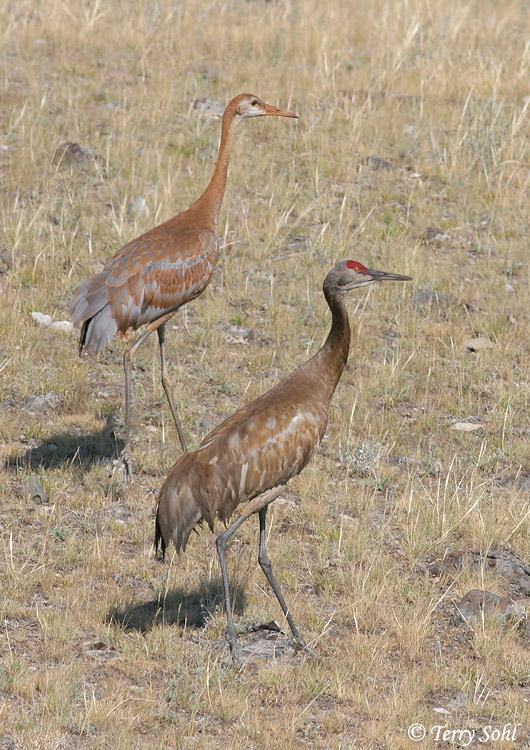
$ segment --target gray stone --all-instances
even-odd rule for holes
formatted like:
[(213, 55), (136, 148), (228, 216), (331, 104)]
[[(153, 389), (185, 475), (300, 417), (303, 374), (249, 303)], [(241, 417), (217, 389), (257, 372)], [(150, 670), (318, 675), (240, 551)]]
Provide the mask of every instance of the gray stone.
[(516, 601), (508, 597), (501, 597), (490, 592), (481, 590), (471, 590), (465, 595), (457, 605), (455, 613), (451, 617), (452, 624), (457, 625), (464, 622), (470, 625), (476, 625), (480, 623), (484, 617), (493, 616), (503, 622), (509, 619), (518, 619), (522, 618), (523, 614), (521, 607)]
[(530, 472), (526, 471), (521, 471), (516, 474), (498, 478), (498, 480), (500, 485), (504, 487), (512, 487), (525, 492), (530, 492)]
[(482, 349), (494, 348), (494, 344), (488, 337), (484, 336), (480, 336), (469, 339), (467, 339), (464, 343), (465, 348), (471, 351), (476, 352)]
[(66, 142), (57, 147), (52, 158), (52, 164), (56, 166), (81, 166), (95, 159), (101, 158), (89, 147), (83, 146), (73, 142)]
[(46, 492), (42, 486), (39, 477), (35, 476), (31, 476), (22, 483), (20, 490), (20, 495), (24, 498), (43, 503), (45, 503), (47, 497)]
[(115, 503), (109, 508), (103, 511), (101, 515), (106, 518), (112, 519), (116, 521), (124, 523), (129, 520), (133, 517), (133, 513), (128, 507), (123, 504), (119, 503)]
[(151, 214), (147, 203), (145, 199), (141, 197), (135, 197), (131, 202), (128, 207), (127, 211), (128, 215), (132, 218), (140, 218), (147, 217)]
[(241, 666), (259, 666), (272, 662), (283, 663), (294, 660), (300, 653), (311, 655), (310, 649), (301, 650), (294, 638), (283, 633), (277, 623), (273, 621), (256, 626), (246, 633), (238, 637), (236, 651), (233, 659)]
[(201, 434), (207, 434), (218, 424), (220, 420), (214, 416), (210, 414), (203, 414), (200, 418), (198, 424), (198, 429)]
[(50, 315), (36, 311), (31, 312), (31, 317), (34, 322), (43, 327), (49, 327), (52, 323), (52, 319)]
[(70, 321), (66, 320), (62, 320), (60, 321), (56, 321), (52, 322), (51, 327), (54, 330), (63, 333), (70, 333), (73, 329), (73, 325)]
[(430, 312), (437, 312), (439, 315), (445, 313), (447, 306), (454, 302), (454, 298), (450, 295), (426, 288), (415, 290), (413, 297), (413, 305), (423, 313)]
[(467, 422), (457, 421), (452, 424), (452, 429), (456, 431), (465, 432), (472, 432), (483, 428), (484, 425), (478, 423), (472, 422)]
[(257, 339), (257, 335), (256, 330), (237, 325), (228, 324), (223, 327), (229, 338), (238, 343), (245, 342), (254, 341)]
[(425, 237), (425, 243), (429, 244), (434, 242), (439, 243), (443, 242), (449, 239), (449, 236), (445, 233), (439, 228), (434, 226), (430, 226), (426, 228)]
[(286, 242), (284, 248), (284, 253), (288, 253), (294, 255), (308, 251), (309, 247), (307, 237), (300, 235), (287, 235)]
[(4, 272), (7, 270), (12, 270), (15, 266), (15, 255), (14, 250), (7, 250), (0, 253), (0, 272)]
[(428, 563), (427, 567), (432, 575), (439, 576), (443, 574), (456, 574), (465, 569), (478, 570), (484, 568), (492, 573), (497, 573), (510, 582), (514, 588), (522, 592), (525, 596), (530, 595), (530, 566), (511, 553), (500, 550), (490, 550), (486, 553), (479, 551), (468, 551), (464, 550), (448, 554), (442, 558), (438, 558)]
[(34, 395), (30, 395), (23, 400), (21, 404), (21, 409), (30, 414), (34, 414), (45, 413), (49, 411), (57, 409), (63, 401), (59, 395), (52, 392), (47, 392), (44, 396)]
[(198, 97), (193, 100), (193, 108), (200, 116), (207, 117), (216, 117), (224, 115), (225, 108), (224, 104), (211, 97)]

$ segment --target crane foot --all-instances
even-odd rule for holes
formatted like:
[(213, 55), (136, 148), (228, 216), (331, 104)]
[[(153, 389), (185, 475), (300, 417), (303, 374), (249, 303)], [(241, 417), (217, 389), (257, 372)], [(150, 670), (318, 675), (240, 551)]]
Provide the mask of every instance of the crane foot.
[(126, 445), (120, 454), (119, 459), (112, 473), (112, 477), (122, 466), (124, 471), (123, 477), (122, 490), (123, 494), (126, 489), (128, 480), (131, 484), (133, 483), (132, 460), (130, 450), (130, 448)]
[(298, 652), (307, 650), (307, 646), (304, 639), (303, 638), (300, 634), (298, 634), (294, 647), (295, 653), (299, 653)]
[(225, 637), (227, 641), (232, 655), (235, 653), (237, 640), (237, 635), (235, 629), (228, 627), (225, 631)]

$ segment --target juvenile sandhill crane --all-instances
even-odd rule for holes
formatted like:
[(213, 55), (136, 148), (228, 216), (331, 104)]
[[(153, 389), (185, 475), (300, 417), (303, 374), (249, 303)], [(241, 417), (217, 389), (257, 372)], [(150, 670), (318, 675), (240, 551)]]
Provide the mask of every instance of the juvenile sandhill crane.
[(222, 574), (228, 625), (226, 635), (232, 652), (236, 644), (225, 555), (228, 541), (241, 524), (253, 513), (259, 512), (260, 535), (258, 560), (284, 612), (293, 635), (301, 646), (306, 645), (295, 624), (274, 576), (266, 548), (265, 522), (268, 505), (281, 494), (287, 481), (302, 471), (319, 445), (326, 429), (330, 402), (347, 361), (350, 344), (350, 325), (344, 298), (346, 292), (376, 282), (391, 280), (411, 280), (407, 276), (368, 269), (359, 262), (348, 260), (340, 263), (327, 274), (322, 288), (332, 315), (332, 325), (327, 339), (318, 353), (265, 394), (241, 408), (225, 420), (205, 438), (198, 449), (181, 457), (171, 470), (160, 491), (155, 526), (155, 548), (164, 554), (171, 540), (178, 552), (185, 549), (190, 533), (196, 525), (206, 521), (213, 532), (215, 516), (227, 523), (238, 504), (247, 503), (241, 516), (220, 535), (216, 541)]
[(164, 342), (164, 325), (181, 306), (197, 297), (208, 286), (219, 257), (218, 218), (225, 190), (229, 161), (237, 124), (246, 118), (260, 116), (298, 117), (294, 114), (277, 108), (250, 94), (240, 94), (230, 101), (223, 115), (220, 148), (214, 173), (206, 190), (188, 209), (125, 245), (106, 265), (102, 271), (81, 284), (74, 293), (71, 305), (71, 316), (75, 325), (81, 328), (78, 352), (98, 352), (104, 349), (118, 331), (123, 334), (129, 329), (135, 330), (144, 325), (146, 329), (124, 355), (126, 438), (121, 458), (124, 468), (123, 489), (129, 479), (132, 483), (131, 435), (131, 367), (134, 354), (153, 331), (157, 330), (160, 352), (162, 385), (168, 401), (183, 451), (188, 451), (174, 402), (173, 391), (166, 365)]

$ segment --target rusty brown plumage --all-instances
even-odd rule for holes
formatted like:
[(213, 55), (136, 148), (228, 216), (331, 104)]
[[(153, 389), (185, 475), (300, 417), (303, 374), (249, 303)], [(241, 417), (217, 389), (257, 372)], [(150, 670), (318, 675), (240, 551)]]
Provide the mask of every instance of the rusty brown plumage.
[(172, 468), (160, 491), (155, 528), (155, 547), (164, 553), (169, 542), (173, 542), (177, 552), (185, 549), (190, 533), (197, 524), (205, 520), (212, 531), (216, 517), (227, 523), (239, 503), (246, 503), (242, 515), (216, 540), (223, 577), (228, 623), (227, 635), (230, 646), (234, 650), (236, 638), (233, 624), (224, 552), (230, 536), (249, 515), (259, 511), (260, 525), (260, 549), (258, 559), (285, 613), (294, 636), (303, 644), (273, 575), (265, 547), (265, 519), (267, 507), (290, 479), (302, 471), (319, 445), (327, 425), (330, 402), (347, 360), (350, 346), (350, 327), (344, 296), (349, 290), (382, 280), (407, 280), (411, 277), (368, 269), (354, 261), (344, 261), (329, 272), (324, 282), (323, 290), (332, 314), (332, 325), (325, 343), (318, 353), (265, 394), (238, 410), (225, 420), (206, 437), (196, 451), (182, 456)]
[(165, 361), (164, 338), (164, 325), (179, 308), (202, 293), (210, 281), (219, 257), (218, 232), (218, 218), (225, 190), (228, 167), (236, 126), (243, 119), (256, 116), (297, 117), (292, 113), (278, 109), (249, 94), (241, 94), (230, 101), (223, 116), (220, 149), (214, 173), (205, 192), (190, 208), (125, 245), (106, 265), (103, 271), (82, 283), (74, 293), (71, 305), (71, 314), (74, 324), (80, 328), (79, 352), (98, 352), (104, 349), (116, 333), (144, 326), (148, 327), (124, 355), (126, 418), (126, 440), (122, 458), (125, 471), (124, 488), (128, 478), (132, 481), (132, 464), (130, 452), (131, 422), (131, 368), (133, 355), (149, 335), (156, 330), (158, 334), (161, 360), (162, 382), (178, 432), (182, 448), (186, 453), (186, 445), (173, 399), (173, 386), (170, 381)]

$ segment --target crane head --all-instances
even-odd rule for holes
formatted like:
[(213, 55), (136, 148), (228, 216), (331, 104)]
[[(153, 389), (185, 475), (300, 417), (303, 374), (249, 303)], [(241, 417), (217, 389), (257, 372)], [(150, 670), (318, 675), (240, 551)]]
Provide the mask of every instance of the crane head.
[(340, 263), (328, 273), (324, 282), (324, 290), (328, 289), (334, 293), (346, 293), (352, 289), (364, 286), (376, 282), (390, 280), (397, 280), (404, 281), (411, 280), (411, 276), (386, 272), (368, 268), (358, 261), (348, 260)]
[(225, 112), (231, 114), (241, 120), (249, 117), (262, 116), (277, 116), (295, 118), (299, 117), (296, 114), (283, 110), (277, 108), (264, 102), (256, 96), (251, 94), (240, 94), (230, 101)]

